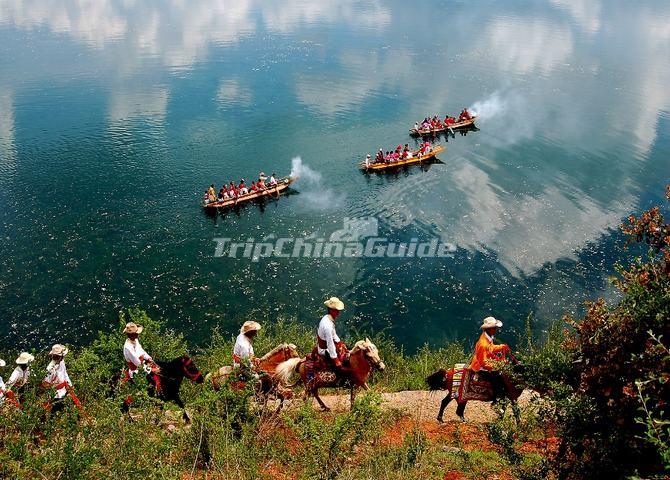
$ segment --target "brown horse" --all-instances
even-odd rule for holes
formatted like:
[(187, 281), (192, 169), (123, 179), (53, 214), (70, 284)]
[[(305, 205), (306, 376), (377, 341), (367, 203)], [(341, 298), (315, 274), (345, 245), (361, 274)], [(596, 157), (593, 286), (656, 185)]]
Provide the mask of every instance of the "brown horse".
[[(278, 346), (259, 359), (258, 364), (258, 370), (261, 374), (258, 379), (258, 383), (256, 387), (256, 394), (259, 398), (266, 399), (271, 395), (276, 396), (280, 401), (277, 411), (282, 408), (284, 400), (290, 396), (291, 391), (282, 386), (278, 380), (276, 374), (276, 370), (278, 365), (290, 359), (298, 358), (299, 354), (295, 345), (283, 343)], [(213, 373), (208, 374), (205, 379), (211, 382), (214, 389), (218, 390), (226, 381), (233, 371), (233, 367), (229, 366), (223, 366)]]
[[(455, 369), (441, 369), (425, 379), (430, 391), (446, 390), (447, 394), (441, 403), (437, 419), (441, 424), (443, 421), (443, 414), (446, 407), (452, 399), (456, 399), (457, 405), (456, 414), (465, 422), (464, 413), (468, 400), (461, 400), (452, 397), (452, 392), (453, 380)], [(522, 392), (506, 375), (503, 375), (504, 382), (506, 387), (504, 392), (494, 392), (492, 385), (485, 381), (480, 381), (479, 384), (483, 386), (478, 393), (479, 401), (495, 402), (500, 398), (505, 397), (511, 400), (516, 415), (517, 412), (516, 401)], [(519, 364), (514, 367), (516, 369), (523, 367)], [(470, 373), (467, 370), (466, 375)]]
[[(294, 373), (298, 373), (302, 382), (305, 386), (306, 399), (313, 395), (325, 412), (330, 410), (318, 395), (318, 389), (322, 387), (348, 387), (350, 391), (350, 401), (352, 407), (354, 402), (356, 389), (362, 387), (367, 390), (367, 380), (373, 368), (383, 372), (385, 365), (379, 355), (377, 347), (367, 338), (364, 340), (358, 341), (350, 352), (349, 357), (349, 365), (344, 369), (344, 373), (339, 375), (332, 372), (321, 372), (314, 374), (313, 378), (308, 378), (308, 370), (305, 363), (308, 358), (297, 358), (291, 359), (277, 366), (276, 375), (286, 386)], [(298, 382), (290, 386), (295, 386)]]

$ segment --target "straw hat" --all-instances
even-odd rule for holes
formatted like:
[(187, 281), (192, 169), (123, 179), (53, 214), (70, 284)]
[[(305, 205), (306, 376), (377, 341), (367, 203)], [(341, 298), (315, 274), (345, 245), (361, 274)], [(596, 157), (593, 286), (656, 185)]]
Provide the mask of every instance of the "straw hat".
[(0, 359), (0, 367), (2, 367), (6, 366), (6, 362), (4, 360)]
[(340, 311), (344, 310), (345, 307), (344, 304), (339, 298), (335, 297), (332, 297), (327, 300), (324, 303), (325, 306), (330, 309), (334, 309)]
[(480, 329), (485, 330), (491, 328), (498, 328), (502, 327), (503, 323), (495, 318), (491, 316), (489, 316), (484, 319)]
[(51, 350), (49, 353), (49, 355), (65, 356), (69, 351), (66, 347), (60, 344), (56, 344), (54, 345), (53, 345)]
[(261, 329), (261, 325), (257, 322), (253, 321), (245, 321), (243, 325), (240, 330), (240, 333), (245, 334), (251, 331), (258, 331)]
[(22, 352), (16, 360), (16, 364), (22, 365), (26, 365), (34, 361), (34, 356), (26, 352)]
[(128, 322), (125, 327), (123, 331), (123, 333), (135, 333), (139, 334), (143, 332), (143, 327), (138, 325), (133, 322)]

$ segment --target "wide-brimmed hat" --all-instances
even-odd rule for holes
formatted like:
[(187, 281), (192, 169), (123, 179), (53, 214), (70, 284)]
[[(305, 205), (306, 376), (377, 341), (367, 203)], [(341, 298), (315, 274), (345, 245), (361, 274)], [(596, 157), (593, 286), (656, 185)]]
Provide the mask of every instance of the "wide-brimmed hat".
[(135, 322), (128, 322), (125, 327), (123, 331), (123, 333), (128, 333), (132, 334), (134, 333), (138, 334), (142, 333), (143, 329), (143, 327), (134, 323)]
[(34, 361), (34, 356), (26, 352), (22, 352), (16, 360), (15, 363), (21, 365), (25, 365), (30, 363)]
[(495, 318), (491, 316), (489, 316), (484, 319), (480, 329), (485, 330), (491, 328), (498, 328), (502, 327), (503, 323)]
[(54, 345), (53, 345), (49, 354), (50, 355), (65, 356), (69, 351), (69, 349), (64, 346), (60, 344), (56, 344)]
[(245, 321), (240, 330), (240, 333), (245, 334), (251, 331), (258, 331), (261, 329), (261, 325), (258, 322), (254, 321)]
[(345, 309), (344, 303), (338, 298), (336, 297), (332, 297), (327, 300), (324, 303), (325, 306), (330, 309), (334, 309), (340, 311)]
[(6, 366), (6, 362), (4, 360), (0, 359), (0, 367), (2, 367)]

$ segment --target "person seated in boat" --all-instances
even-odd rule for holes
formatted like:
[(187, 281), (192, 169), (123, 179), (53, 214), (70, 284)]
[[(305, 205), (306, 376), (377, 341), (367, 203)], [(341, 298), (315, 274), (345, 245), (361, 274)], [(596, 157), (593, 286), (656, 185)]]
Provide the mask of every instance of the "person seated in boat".
[(260, 172), (259, 173), (259, 180), (264, 183), (267, 178), (266, 174), (262, 171)]
[(432, 149), (430, 142), (425, 142), (424, 147), (424, 155), (431, 153)]
[(252, 181), (252, 182), (249, 188), (248, 189), (249, 193), (255, 193), (259, 190), (258, 189), (257, 185), (255, 181)]
[(467, 108), (464, 108), (461, 113), (459, 117), (459, 121), (463, 121), (470, 120), (471, 118), (471, 116)]
[(220, 201), (220, 202), (225, 200), (227, 196), (227, 192), (226, 191), (225, 186), (222, 186), (218, 194), (218, 201)]
[(364, 163), (366, 169), (370, 167), (371, 163), (371, 155), (369, 154), (367, 154), (365, 158)]
[(420, 126), (418, 122), (415, 122), (414, 126), (414, 130), (418, 132), (420, 130)]
[(257, 183), (257, 189), (258, 191), (262, 191), (267, 190), (267, 188), (265, 184), (265, 179), (268, 177), (263, 176), (261, 177), (260, 177)]
[(273, 172), (271, 176), (270, 175), (270, 179), (269, 183), (270, 187), (274, 187), (277, 186), (278, 183), (275, 176), (277, 175)]
[(203, 203), (205, 203), (205, 204), (209, 203), (209, 194), (208, 190), (205, 190), (203, 198)]
[(244, 179), (241, 179), (240, 183), (238, 187), (239, 195), (245, 195), (249, 193), (249, 191), (245, 183)]
[(455, 118), (447, 115), (445, 118), (445, 126), (450, 126), (454, 124), (455, 122)]
[(377, 153), (375, 159), (375, 163), (383, 163), (384, 159), (384, 154), (382, 149), (380, 148)]
[(231, 181), (228, 186), (228, 195), (231, 199), (237, 197), (237, 190), (233, 180)]
[(208, 203), (215, 202), (216, 200), (216, 192), (214, 188), (214, 187), (213, 183), (208, 190), (207, 193), (208, 199)]

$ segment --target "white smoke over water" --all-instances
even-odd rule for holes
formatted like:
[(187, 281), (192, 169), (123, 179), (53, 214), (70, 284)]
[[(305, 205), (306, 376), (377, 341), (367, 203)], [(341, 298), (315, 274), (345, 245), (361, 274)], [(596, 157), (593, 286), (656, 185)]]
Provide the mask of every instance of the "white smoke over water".
[(486, 121), (499, 115), (508, 110), (508, 99), (501, 96), (500, 92), (495, 92), (486, 99), (484, 100), (475, 102), (469, 109), (470, 113), (478, 117), (480, 121)]
[(485, 128), (490, 135), (489, 139), (496, 145), (510, 145), (532, 137), (536, 134), (537, 127), (546, 121), (547, 111), (543, 109), (532, 108), (528, 97), (513, 91), (499, 91), (493, 93), (484, 99), (476, 102), (469, 108), (470, 113), (477, 116), (477, 124)]
[(297, 156), (292, 159), (291, 177), (296, 177), (299, 184), (299, 190), (302, 197), (307, 201), (303, 203), (306, 207), (317, 210), (324, 210), (337, 207), (342, 205), (344, 200), (344, 196), (336, 193), (334, 190), (325, 186), (321, 174), (302, 162), (301, 157)]

